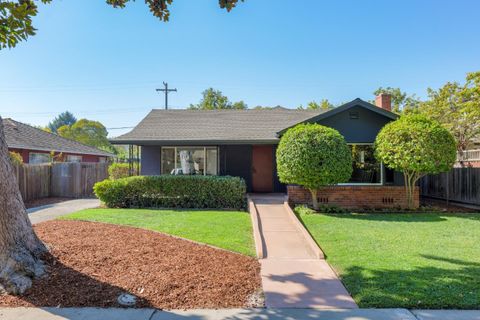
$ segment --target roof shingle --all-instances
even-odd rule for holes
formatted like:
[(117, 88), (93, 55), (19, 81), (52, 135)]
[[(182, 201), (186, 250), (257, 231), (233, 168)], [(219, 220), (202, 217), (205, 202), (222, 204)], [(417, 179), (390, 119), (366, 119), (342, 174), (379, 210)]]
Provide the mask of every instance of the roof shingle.
[(4, 131), (7, 144), (9, 148), (27, 149), (31, 150), (48, 151), (94, 155), (110, 157), (114, 155), (105, 151), (89, 146), (83, 144), (76, 141), (64, 138), (59, 136), (31, 126), (8, 118), (3, 119)]
[(297, 110), (282, 108), (267, 109), (227, 110), (164, 110), (154, 109), (131, 131), (110, 141), (114, 143), (134, 143), (173, 142), (177, 141), (190, 142), (198, 142), (202, 141), (221, 142), (271, 142), (278, 141), (277, 133), (285, 128), (306, 120), (323, 112), (319, 110)]

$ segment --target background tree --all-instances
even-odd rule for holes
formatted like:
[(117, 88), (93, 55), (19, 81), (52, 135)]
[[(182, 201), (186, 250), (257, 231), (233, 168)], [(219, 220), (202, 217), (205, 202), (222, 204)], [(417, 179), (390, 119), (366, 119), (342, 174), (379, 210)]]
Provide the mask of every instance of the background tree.
[(315, 101), (312, 101), (308, 103), (306, 108), (305, 109), (302, 105), (297, 108), (297, 109), (304, 110), (304, 109), (309, 110), (322, 110), (327, 111), (336, 107), (326, 99), (322, 99), (319, 104)]
[[(0, 49), (5, 48), (11, 48), (16, 46), (20, 41), (24, 41), (30, 36), (35, 35), (36, 31), (32, 24), (32, 17), (38, 13), (38, 7), (34, 0), (2, 0), (0, 3)], [(173, 0), (145, 0), (145, 1), (153, 15), (164, 21), (168, 21), (170, 16), (169, 5), (173, 4)], [(220, 7), (229, 11), (235, 7), (239, 0), (218, 0)], [(121, 8), (125, 7), (127, 3), (134, 0), (106, 0), (106, 3), (116, 8)], [(52, 0), (41, 0), (42, 3), (50, 3)]]
[(60, 127), (65, 126), (70, 126), (74, 124), (77, 120), (75, 116), (70, 112), (66, 111), (61, 113), (50, 122), (48, 123), (47, 128), (53, 133), (57, 133), (57, 131)]
[(190, 109), (205, 110), (230, 109), (247, 109), (247, 105), (243, 101), (239, 101), (234, 103), (230, 102), (227, 96), (224, 96), (220, 90), (216, 90), (212, 88), (208, 88), (202, 92), (202, 98), (200, 102), (195, 105), (191, 104), (189, 108)]
[(392, 103), (392, 112), (399, 113), (403, 111), (411, 111), (417, 107), (419, 103), (419, 99), (414, 95), (409, 95), (401, 90), (400, 88), (384, 87), (386, 88), (380, 87), (372, 93), (377, 96), (383, 93), (390, 94)]
[(108, 132), (106, 128), (100, 122), (86, 119), (81, 119), (70, 126), (66, 125), (58, 128), (58, 134), (63, 137), (74, 140), (87, 145), (106, 150), (112, 150), (112, 147), (107, 138)]
[(456, 82), (449, 82), (438, 90), (428, 89), (429, 100), (421, 104), (419, 108), (419, 112), (439, 122), (452, 133), (457, 143), (457, 150), (460, 152), (467, 149), (476, 137), (480, 137), (480, 72), (467, 73), (466, 83), (462, 85)]
[(344, 138), (337, 130), (316, 124), (300, 124), (290, 129), (282, 136), (276, 153), (277, 161), (277, 170), (280, 181), (287, 184), (296, 184), (306, 187), (311, 193), (314, 210), (319, 210), (317, 191), (320, 187), (331, 185), (348, 181), (351, 176), (353, 169), (351, 152)]
[(448, 130), (444, 128), (441, 124), (422, 115), (411, 114), (413, 115), (403, 115), (397, 120), (386, 125), (377, 136), (375, 144), (376, 156), (378, 160), (383, 162), (388, 167), (395, 170), (403, 172), (407, 197), (407, 204), (410, 209), (414, 209), (414, 194), (417, 181), (423, 176), (427, 174), (435, 174), (447, 171), (451, 169), (456, 159), (456, 145), (453, 137)]
[[(0, 292), (20, 294), (31, 286), (31, 279), (44, 273), (44, 266), (41, 260), (41, 256), (47, 249), (34, 232), (28, 217), (13, 171), (4, 135), (3, 122), (0, 116)], [(37, 14), (38, 8), (34, 0), (20, 0), (16, 1), (0, 0), (0, 48), (13, 48), (20, 42), (35, 34), (35, 29), (32, 24), (32, 17)], [(174, 0), (145, 0), (153, 14), (166, 22), (169, 17), (168, 5)], [(219, 0), (220, 7), (230, 11), (239, 0)], [(106, 0), (110, 5), (122, 8), (129, 0)], [(52, 0), (40, 0), (44, 3), (48, 3)]]

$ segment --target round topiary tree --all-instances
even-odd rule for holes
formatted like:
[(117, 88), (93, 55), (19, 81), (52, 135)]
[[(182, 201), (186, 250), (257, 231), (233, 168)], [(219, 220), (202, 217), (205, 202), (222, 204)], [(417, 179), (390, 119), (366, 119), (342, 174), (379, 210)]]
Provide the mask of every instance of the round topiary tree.
[(344, 138), (337, 130), (316, 124), (300, 124), (288, 130), (282, 137), (276, 152), (278, 176), (281, 182), (289, 184), (297, 184), (306, 188), (311, 192), (313, 205), (315, 211), (319, 209), (317, 194), (318, 188), (348, 181), (352, 173), (352, 159), (351, 152)]
[(388, 167), (395, 170), (403, 172), (404, 176), (408, 208), (414, 209), (414, 196), (415, 186), (418, 180), (423, 176), (427, 174), (435, 174), (447, 171), (451, 169), (456, 159), (456, 143), (454, 138), (449, 132), (437, 122), (422, 115), (411, 114), (402, 116), (397, 120), (386, 125), (377, 136), (375, 144), (375, 153), (378, 160), (383, 162)]

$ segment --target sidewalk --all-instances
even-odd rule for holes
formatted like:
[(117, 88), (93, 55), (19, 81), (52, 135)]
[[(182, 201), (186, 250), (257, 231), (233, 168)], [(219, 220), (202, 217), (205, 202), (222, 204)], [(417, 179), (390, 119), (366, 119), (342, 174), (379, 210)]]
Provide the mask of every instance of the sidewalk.
[(254, 203), (259, 219), (259, 229), (261, 236), (256, 238), (262, 238), (265, 258), (260, 260), (261, 266), (262, 285), (265, 295), (265, 303), (268, 308), (320, 308), (325, 309), (340, 308), (344, 309), (357, 308), (357, 306), (341, 282), (328, 264), (323, 258), (323, 254), (307, 233), (302, 232), (303, 228), (298, 222), (291, 212), (287, 211), (284, 205), (285, 195), (251, 195), (250, 198)]
[(452, 319), (459, 320), (480, 320), (480, 311), (434, 310), (430, 311), (399, 309), (334, 309), (330, 310), (308, 309), (226, 309), (212, 310), (208, 309), (190, 310), (180, 310), (164, 311), (152, 309), (133, 309), (111, 308), (107, 309), (95, 308), (0, 308), (0, 320), (7, 320), (110, 320), (218, 320), (222, 319), (235, 320), (265, 319), (272, 320), (312, 319), (321, 320), (448, 320)]
[(53, 204), (43, 206), (34, 208), (26, 209), (29, 216), (31, 223), (34, 224), (41, 222), (55, 219), (61, 216), (81, 210), (86, 209), (99, 207), (101, 202), (97, 199), (75, 199)]

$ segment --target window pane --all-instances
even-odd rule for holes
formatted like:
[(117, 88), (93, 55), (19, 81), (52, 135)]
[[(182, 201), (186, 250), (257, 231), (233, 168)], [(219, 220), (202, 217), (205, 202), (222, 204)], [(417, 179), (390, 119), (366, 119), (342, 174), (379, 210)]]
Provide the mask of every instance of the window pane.
[(193, 175), (204, 175), (204, 167), (205, 161), (204, 156), (205, 156), (204, 152), (204, 148), (186, 148), (179, 147), (177, 150), (177, 163), (176, 174)]
[(353, 171), (352, 176), (349, 182), (352, 183), (381, 183), (381, 164), (375, 159), (373, 146), (369, 145), (349, 145), (352, 151), (353, 167)]
[(32, 164), (37, 164), (46, 163), (50, 162), (50, 154), (48, 153), (29, 153), (29, 163)]
[(162, 152), (161, 157), (162, 161), (161, 166), (161, 173), (164, 174), (174, 174), (175, 164), (175, 149), (173, 148), (162, 148)]
[(216, 175), (218, 174), (217, 169), (217, 148), (207, 148), (206, 153), (207, 155), (206, 172), (207, 175)]
[(66, 160), (66, 162), (81, 162), (82, 160), (82, 156), (74, 155), (67, 155)]

